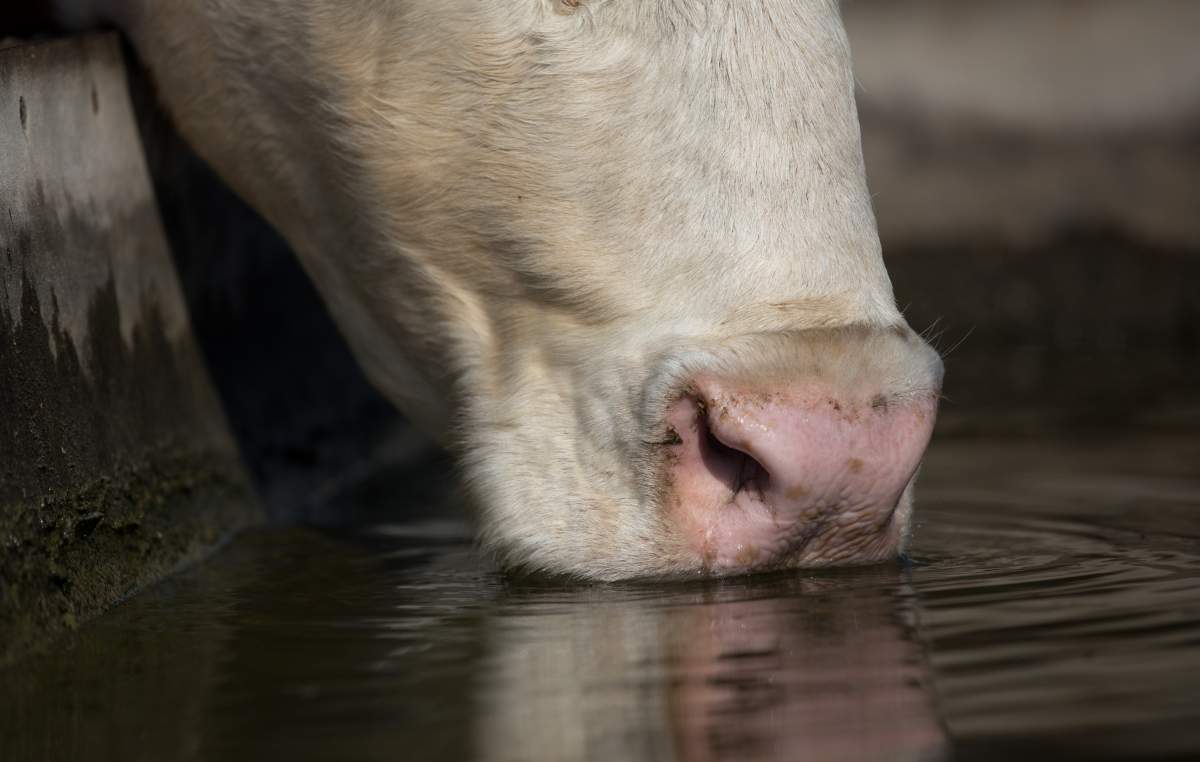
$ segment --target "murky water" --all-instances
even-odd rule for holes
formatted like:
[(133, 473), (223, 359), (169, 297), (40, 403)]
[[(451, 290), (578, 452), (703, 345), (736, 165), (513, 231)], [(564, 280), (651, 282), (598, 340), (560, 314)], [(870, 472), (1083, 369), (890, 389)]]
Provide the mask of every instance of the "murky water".
[(1200, 759), (1200, 436), (1095, 436), (1083, 441), (938, 441), (922, 477), (919, 529), (909, 565), (692, 584), (583, 587), (506, 580), (475, 557), (463, 524), (443, 519), (348, 533), (276, 528), (246, 534), (213, 561), (140, 595), (36, 657), (0, 674), (0, 759), (17, 760), (325, 759), (338, 760), (943, 759)]

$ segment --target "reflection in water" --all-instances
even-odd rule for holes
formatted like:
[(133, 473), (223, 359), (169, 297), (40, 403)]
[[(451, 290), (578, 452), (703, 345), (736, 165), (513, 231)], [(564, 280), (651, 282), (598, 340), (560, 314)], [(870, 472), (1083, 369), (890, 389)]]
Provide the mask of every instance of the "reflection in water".
[(478, 757), (497, 760), (611, 759), (922, 759), (938, 757), (945, 744), (926, 687), (924, 660), (911, 631), (908, 598), (902, 571), (895, 568), (809, 578), (790, 576), (680, 590), (664, 597), (661, 591), (597, 591), (585, 596), (512, 595), (488, 632), (490, 678), (480, 695)]
[(585, 587), (507, 580), (482, 564), (460, 524), (428, 523), (387, 527), (356, 535), (277, 528), (246, 534), (214, 561), (177, 576), (0, 674), (0, 760), (322, 759), (346, 760), (934, 759), (1196, 759), (1200, 748), (1200, 438), (1164, 436), (1107, 442), (953, 442), (930, 455), (912, 565), (700, 583)]

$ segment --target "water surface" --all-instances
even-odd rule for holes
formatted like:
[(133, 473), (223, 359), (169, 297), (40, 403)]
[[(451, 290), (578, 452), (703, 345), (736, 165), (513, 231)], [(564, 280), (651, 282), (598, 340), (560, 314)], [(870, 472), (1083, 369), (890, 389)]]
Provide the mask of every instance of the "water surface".
[(1107, 759), (1200, 758), (1200, 436), (1111, 434), (1074, 440), (949, 440), (937, 442), (922, 475), (917, 533), (909, 562), (857, 569), (722, 581), (612, 586), (578, 586), (504, 578), (474, 553), (465, 524), (451, 517), (345, 531), (270, 527), (244, 535), (212, 560), (144, 593), (0, 675), (0, 758), (7, 760), (327, 759), (332, 760), (700, 760)]

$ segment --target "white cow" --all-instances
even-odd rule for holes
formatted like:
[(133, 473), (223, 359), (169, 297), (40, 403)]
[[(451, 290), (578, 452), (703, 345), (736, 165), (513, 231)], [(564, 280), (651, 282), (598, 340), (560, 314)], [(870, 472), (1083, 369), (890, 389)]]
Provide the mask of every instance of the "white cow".
[(181, 132), (230, 185), (273, 224), (293, 246), (372, 381), (407, 415), (459, 455), (479, 513), (481, 539), (507, 566), (604, 579), (868, 562), (894, 556), (904, 547), (911, 510), (911, 484), (932, 428), (941, 377), (941, 360), (906, 324), (894, 303), (865, 183), (848, 48), (835, 0), (60, 0), (59, 11), (69, 24), (116, 23), (132, 40)]

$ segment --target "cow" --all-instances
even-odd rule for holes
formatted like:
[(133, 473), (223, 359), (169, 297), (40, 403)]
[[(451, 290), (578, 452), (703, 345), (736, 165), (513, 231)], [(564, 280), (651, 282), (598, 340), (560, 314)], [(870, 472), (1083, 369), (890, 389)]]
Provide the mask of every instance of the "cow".
[(161, 100), (184, 138), (292, 245), (369, 379), (411, 420), (456, 454), (477, 515), (480, 544), (509, 569), (601, 580), (708, 575), (877, 562), (902, 553), (912, 524), (913, 482), (934, 424), (942, 377), (941, 359), (899, 313), (885, 267), (865, 177), (848, 45), (834, 0), (57, 0), (58, 18), (71, 28), (111, 23), (125, 32), (150, 72)]

